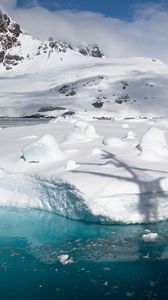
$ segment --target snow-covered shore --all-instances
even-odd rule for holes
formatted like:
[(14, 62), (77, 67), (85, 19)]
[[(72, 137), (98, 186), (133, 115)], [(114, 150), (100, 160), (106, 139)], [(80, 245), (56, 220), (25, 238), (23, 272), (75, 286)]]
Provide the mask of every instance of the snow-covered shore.
[(157, 120), (97, 121), (90, 123), (71, 118), (36, 126), (1, 129), (0, 134), (0, 206), (32, 207), (53, 212), (74, 219), (103, 223), (137, 223), (154, 222), (168, 219), (168, 149), (167, 145), (168, 137), (168, 119)]

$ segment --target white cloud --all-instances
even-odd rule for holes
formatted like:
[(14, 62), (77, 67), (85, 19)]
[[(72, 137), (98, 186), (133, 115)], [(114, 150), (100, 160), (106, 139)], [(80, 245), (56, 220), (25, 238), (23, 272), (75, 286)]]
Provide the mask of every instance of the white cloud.
[(0, 7), (3, 7), (1, 8), (6, 10), (7, 8), (7, 10), (10, 9), (14, 9), (16, 6), (16, 1), (18, 0), (0, 0)]
[(45, 38), (52, 36), (56, 39), (70, 42), (74, 44), (78, 44), (85, 40), (88, 43), (97, 42), (107, 56), (113, 57), (144, 56), (156, 57), (164, 61), (168, 62), (168, 56), (167, 52), (168, 46), (168, 8), (157, 5), (153, 6), (138, 7), (135, 12), (132, 21), (126, 21), (118, 19), (110, 18), (98, 13), (75, 11), (65, 10), (67, 11), (58, 11), (52, 12), (37, 5), (38, 2), (33, 2), (35, 6), (25, 9), (19, 9), (15, 8), (16, 1), (12, 0), (0, 0), (0, 5), (6, 3), (6, 8), (12, 17), (14, 19), (21, 24), (23, 29), (38, 37)]

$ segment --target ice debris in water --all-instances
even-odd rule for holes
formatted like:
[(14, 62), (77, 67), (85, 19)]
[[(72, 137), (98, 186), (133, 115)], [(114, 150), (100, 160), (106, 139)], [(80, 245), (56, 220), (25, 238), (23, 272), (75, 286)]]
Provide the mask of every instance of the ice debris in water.
[(58, 259), (60, 263), (64, 265), (71, 264), (73, 263), (73, 259), (68, 256), (70, 255), (66, 254), (61, 254), (63, 255), (58, 256)]
[(138, 148), (141, 152), (141, 158), (144, 160), (149, 160), (153, 161), (158, 160), (162, 157), (168, 156), (168, 147), (167, 143), (166, 138), (163, 131), (162, 130), (158, 128), (152, 127), (143, 135), (138, 146)]
[(143, 234), (142, 237), (143, 241), (146, 242), (154, 242), (158, 240), (159, 236), (157, 233), (147, 232)]
[(48, 161), (58, 161), (64, 158), (64, 154), (61, 151), (53, 136), (49, 135), (45, 135), (37, 141), (26, 146), (22, 149), (22, 156), (26, 162), (31, 163), (36, 163)]

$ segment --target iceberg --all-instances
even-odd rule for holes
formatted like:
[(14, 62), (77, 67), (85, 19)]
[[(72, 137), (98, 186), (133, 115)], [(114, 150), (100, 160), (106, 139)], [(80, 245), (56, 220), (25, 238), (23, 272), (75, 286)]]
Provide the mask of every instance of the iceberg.
[[(35, 126), (4, 129), (0, 131), (0, 205), (5, 206), (29, 208), (35, 208), (54, 213), (76, 220), (109, 224), (117, 223), (128, 224), (157, 222), (168, 219), (168, 173), (167, 156), (163, 155), (161, 160), (143, 160), (140, 154), (150, 147), (150, 151), (161, 149), (159, 153), (155, 152), (157, 156), (162, 154), (161, 148), (166, 150), (167, 134), (163, 133), (166, 129), (168, 122), (155, 121), (158, 136), (152, 133), (156, 130), (149, 131), (148, 119), (142, 122), (130, 120), (128, 129), (136, 134), (136, 139), (129, 139), (129, 143), (123, 139), (125, 128), (122, 128), (122, 121), (102, 121), (92, 123), (77, 121), (75, 125), (75, 132), (88, 138), (86, 143), (74, 140), (69, 143), (63, 139), (67, 132), (74, 132), (74, 125), (67, 122), (59, 122)], [(146, 142), (146, 132), (152, 140), (159, 136), (160, 146), (155, 148), (157, 142)], [(103, 136), (111, 136), (112, 143), (102, 143)], [(33, 137), (38, 137), (31, 143), (27, 144), (27, 137)], [(141, 149), (134, 144), (138, 139)], [(113, 143), (118, 139), (124, 147), (119, 144)], [(19, 158), (21, 152), (24, 160)], [(88, 137), (88, 127), (89, 133), (92, 138)]]

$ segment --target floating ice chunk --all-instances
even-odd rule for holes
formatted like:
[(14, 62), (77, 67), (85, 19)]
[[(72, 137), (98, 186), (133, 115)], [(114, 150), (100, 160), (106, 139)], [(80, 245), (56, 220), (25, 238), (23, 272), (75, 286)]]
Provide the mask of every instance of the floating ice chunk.
[(146, 233), (142, 235), (142, 238), (144, 242), (154, 242), (158, 240), (159, 236), (157, 233), (156, 233), (148, 232), (150, 233)]
[(138, 147), (139, 149), (142, 153), (141, 158), (145, 160), (150, 160), (152, 161), (159, 160), (161, 157), (168, 156), (168, 147), (166, 139), (164, 133), (161, 129), (153, 127), (152, 127), (144, 134), (140, 141), (140, 143)]
[(103, 144), (110, 147), (114, 147), (121, 148), (125, 146), (126, 144), (121, 139), (114, 137), (105, 137), (103, 141)]
[(79, 165), (73, 160), (68, 160), (65, 168), (67, 171), (70, 171), (79, 167)]
[(144, 233), (145, 231), (145, 234), (151, 233), (152, 232), (148, 229), (145, 229)]
[(128, 139), (136, 139), (136, 135), (135, 134), (133, 131), (129, 131), (125, 137), (123, 138)]
[(71, 264), (73, 263), (73, 259), (69, 257), (69, 255), (68, 254), (64, 254), (59, 256), (58, 255), (58, 259), (60, 263), (64, 265)]
[(24, 160), (29, 163), (35, 162), (37, 163), (38, 162), (53, 161), (51, 160), (57, 161), (63, 159), (64, 155), (63, 154), (59, 148), (53, 136), (49, 135), (45, 135), (40, 139), (38, 141), (28, 145), (27, 146), (23, 148), (22, 153)]

